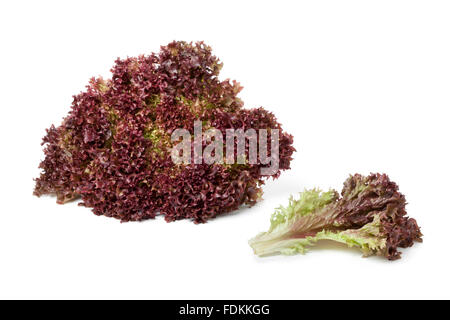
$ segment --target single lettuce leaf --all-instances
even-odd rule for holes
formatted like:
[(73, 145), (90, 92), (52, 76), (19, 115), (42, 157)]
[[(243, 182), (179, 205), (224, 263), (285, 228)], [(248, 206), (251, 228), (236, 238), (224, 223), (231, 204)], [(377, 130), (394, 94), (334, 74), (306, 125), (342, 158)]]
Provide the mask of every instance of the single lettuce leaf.
[(350, 247), (355, 247), (361, 250), (364, 256), (377, 255), (383, 256), (390, 260), (401, 258), (397, 248), (404, 248), (412, 246), (415, 241), (421, 241), (422, 234), (415, 220), (406, 216), (405, 206), (406, 202), (405, 197), (398, 190), (398, 186), (384, 174), (372, 174), (366, 177), (355, 173), (345, 181), (341, 196), (334, 190), (323, 192), (319, 189), (305, 190), (296, 201), (291, 195), (288, 207), (279, 207), (272, 216), (269, 230), (259, 234), (248, 242), (257, 256), (264, 256), (278, 254), (290, 255), (298, 253), (305, 253), (309, 247), (321, 240), (329, 240), (345, 244)]

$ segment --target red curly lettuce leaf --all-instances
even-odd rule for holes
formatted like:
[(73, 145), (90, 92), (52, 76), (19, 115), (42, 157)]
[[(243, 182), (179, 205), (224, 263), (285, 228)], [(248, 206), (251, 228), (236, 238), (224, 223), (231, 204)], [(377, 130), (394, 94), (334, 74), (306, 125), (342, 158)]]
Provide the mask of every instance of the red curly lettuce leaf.
[(400, 258), (399, 248), (406, 248), (412, 246), (415, 241), (422, 241), (422, 234), (415, 220), (406, 216), (406, 201), (404, 195), (398, 191), (398, 186), (384, 174), (372, 174), (366, 177), (356, 174), (347, 178), (340, 196), (335, 190), (324, 192), (317, 189), (307, 190), (301, 194), (299, 199), (290, 198), (288, 207), (279, 207), (271, 217), (271, 226), (267, 232), (261, 233), (249, 241), (251, 246), (256, 254), (262, 256), (274, 254), (287, 254), (304, 253), (308, 247), (320, 240), (332, 240), (346, 244), (351, 247), (358, 247), (365, 256), (372, 255), (380, 255), (392, 260)]

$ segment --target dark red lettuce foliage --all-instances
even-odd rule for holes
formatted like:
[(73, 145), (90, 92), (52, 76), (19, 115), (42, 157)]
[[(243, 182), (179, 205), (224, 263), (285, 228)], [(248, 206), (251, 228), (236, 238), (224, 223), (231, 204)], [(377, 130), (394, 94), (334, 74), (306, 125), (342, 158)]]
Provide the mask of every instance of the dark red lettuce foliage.
[(334, 225), (341, 229), (352, 229), (359, 228), (373, 221), (374, 215), (380, 215), (381, 234), (386, 238), (386, 248), (383, 254), (390, 260), (395, 260), (400, 258), (401, 253), (397, 249), (411, 247), (415, 241), (422, 242), (422, 234), (418, 225), (415, 219), (407, 216), (405, 196), (400, 192), (397, 184), (389, 179), (388, 175), (384, 174), (375, 173), (367, 176), (356, 174), (352, 175), (345, 181), (337, 207), (337, 218), (334, 222)]
[(292, 136), (282, 131), (274, 115), (262, 108), (252, 109), (243, 109), (243, 103), (237, 96), (242, 88), (236, 81), (220, 81), (218, 77), (222, 64), (211, 52), (211, 48), (203, 43), (172, 42), (155, 54), (116, 60), (110, 81), (99, 78), (92, 78), (86, 91), (75, 96), (69, 113), (59, 127), (51, 126), (43, 140), (45, 158), (39, 166), (43, 171), (36, 181), (34, 195), (55, 194), (59, 204), (78, 198), (82, 199), (81, 205), (92, 208), (95, 214), (117, 218), (123, 221), (134, 221), (152, 218), (160, 214), (164, 215), (166, 220), (190, 219), (197, 223), (204, 222), (220, 214), (234, 210), (244, 204), (253, 205), (261, 196), (261, 186), (266, 178), (260, 174), (260, 165), (209, 165), (203, 164), (175, 165), (170, 158), (170, 136), (174, 129), (184, 128), (193, 133), (193, 122), (198, 120), (225, 133), (225, 129), (280, 128), (280, 149), (279, 170), (272, 177), (277, 178), (282, 170), (288, 169), (294, 152)]

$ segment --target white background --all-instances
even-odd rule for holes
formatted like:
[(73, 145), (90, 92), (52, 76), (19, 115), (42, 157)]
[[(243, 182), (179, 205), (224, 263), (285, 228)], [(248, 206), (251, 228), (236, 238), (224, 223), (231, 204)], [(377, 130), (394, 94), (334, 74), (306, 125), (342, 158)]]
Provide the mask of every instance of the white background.
[[(450, 219), (449, 204), (450, 1), (222, 1), (128, 1), (2, 1), (0, 5), (0, 63), (1, 143), (0, 298), (84, 298), (223, 299), (408, 298), (449, 298), (449, 241)], [(255, 207), (199, 225), (186, 221), (167, 223), (161, 218), (141, 223), (122, 223), (110, 218), (94, 216), (90, 210), (73, 204), (57, 205), (52, 197), (35, 198), (32, 194), (38, 164), (43, 156), (40, 140), (51, 123), (59, 124), (69, 110), (73, 95), (83, 90), (90, 76), (107, 76), (115, 58), (153, 52), (174, 39), (192, 41), (205, 40), (224, 63), (222, 78), (236, 79), (245, 87), (241, 95), (247, 107), (263, 106), (274, 112), (286, 130), (294, 135), (297, 152), (290, 171), (265, 186), (264, 200)], [(314, 186), (340, 188), (349, 173), (387, 172), (407, 196), (409, 215), (417, 219), (424, 234), (424, 243), (405, 250), (401, 260), (392, 262), (376, 257), (362, 259), (359, 251), (324, 245), (303, 256), (256, 258), (247, 244), (249, 238), (268, 228), (270, 215), (279, 204), (286, 204), (289, 195)]]

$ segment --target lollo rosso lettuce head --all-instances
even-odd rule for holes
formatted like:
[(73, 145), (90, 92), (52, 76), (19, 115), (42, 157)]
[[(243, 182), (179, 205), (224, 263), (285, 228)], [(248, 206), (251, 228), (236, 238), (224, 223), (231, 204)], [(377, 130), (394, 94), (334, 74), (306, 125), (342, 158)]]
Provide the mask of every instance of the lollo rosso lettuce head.
[[(292, 136), (284, 132), (273, 114), (261, 108), (253, 109), (243, 109), (243, 103), (237, 96), (242, 88), (237, 82), (217, 79), (223, 64), (211, 53), (211, 48), (202, 43), (171, 42), (157, 54), (117, 60), (112, 70), (112, 79), (92, 78), (86, 91), (75, 96), (70, 112), (59, 127), (51, 126), (43, 140), (45, 157), (39, 166), (43, 171), (36, 181), (34, 195), (55, 194), (59, 204), (79, 198), (83, 199), (81, 205), (92, 208), (95, 214), (117, 218), (124, 222), (153, 218), (159, 214), (164, 215), (166, 220), (190, 219), (197, 223), (205, 222), (216, 215), (232, 211), (244, 204), (252, 205), (262, 196), (261, 186), (267, 177), (261, 174), (262, 164), (245, 162), (236, 164), (173, 163), (170, 150), (174, 147), (171, 136), (176, 129), (187, 129), (192, 135), (194, 122), (198, 121), (203, 125), (203, 129), (216, 128), (225, 135), (227, 129), (277, 129), (279, 133), (279, 153), (277, 170), (270, 175), (276, 179), (282, 170), (289, 169), (294, 150)], [(207, 141), (201, 141), (203, 148)], [(248, 145), (245, 150), (248, 159)]]
[(357, 247), (363, 252), (364, 256), (375, 255), (383, 256), (392, 261), (401, 257), (398, 248), (406, 248), (412, 246), (416, 240), (421, 242), (422, 234), (415, 220), (406, 216), (406, 201), (404, 195), (398, 191), (398, 186), (384, 174), (373, 174), (366, 176), (356, 174), (347, 178), (340, 196), (334, 189), (324, 193), (318, 189), (308, 190), (300, 194), (300, 198), (296, 200), (291, 197), (288, 206), (278, 208), (271, 218), (271, 226), (267, 232), (261, 233), (249, 241), (250, 245), (256, 254), (260, 256), (275, 254), (287, 254), (304, 253), (308, 247), (320, 240), (330, 240), (346, 244), (350, 247)]

